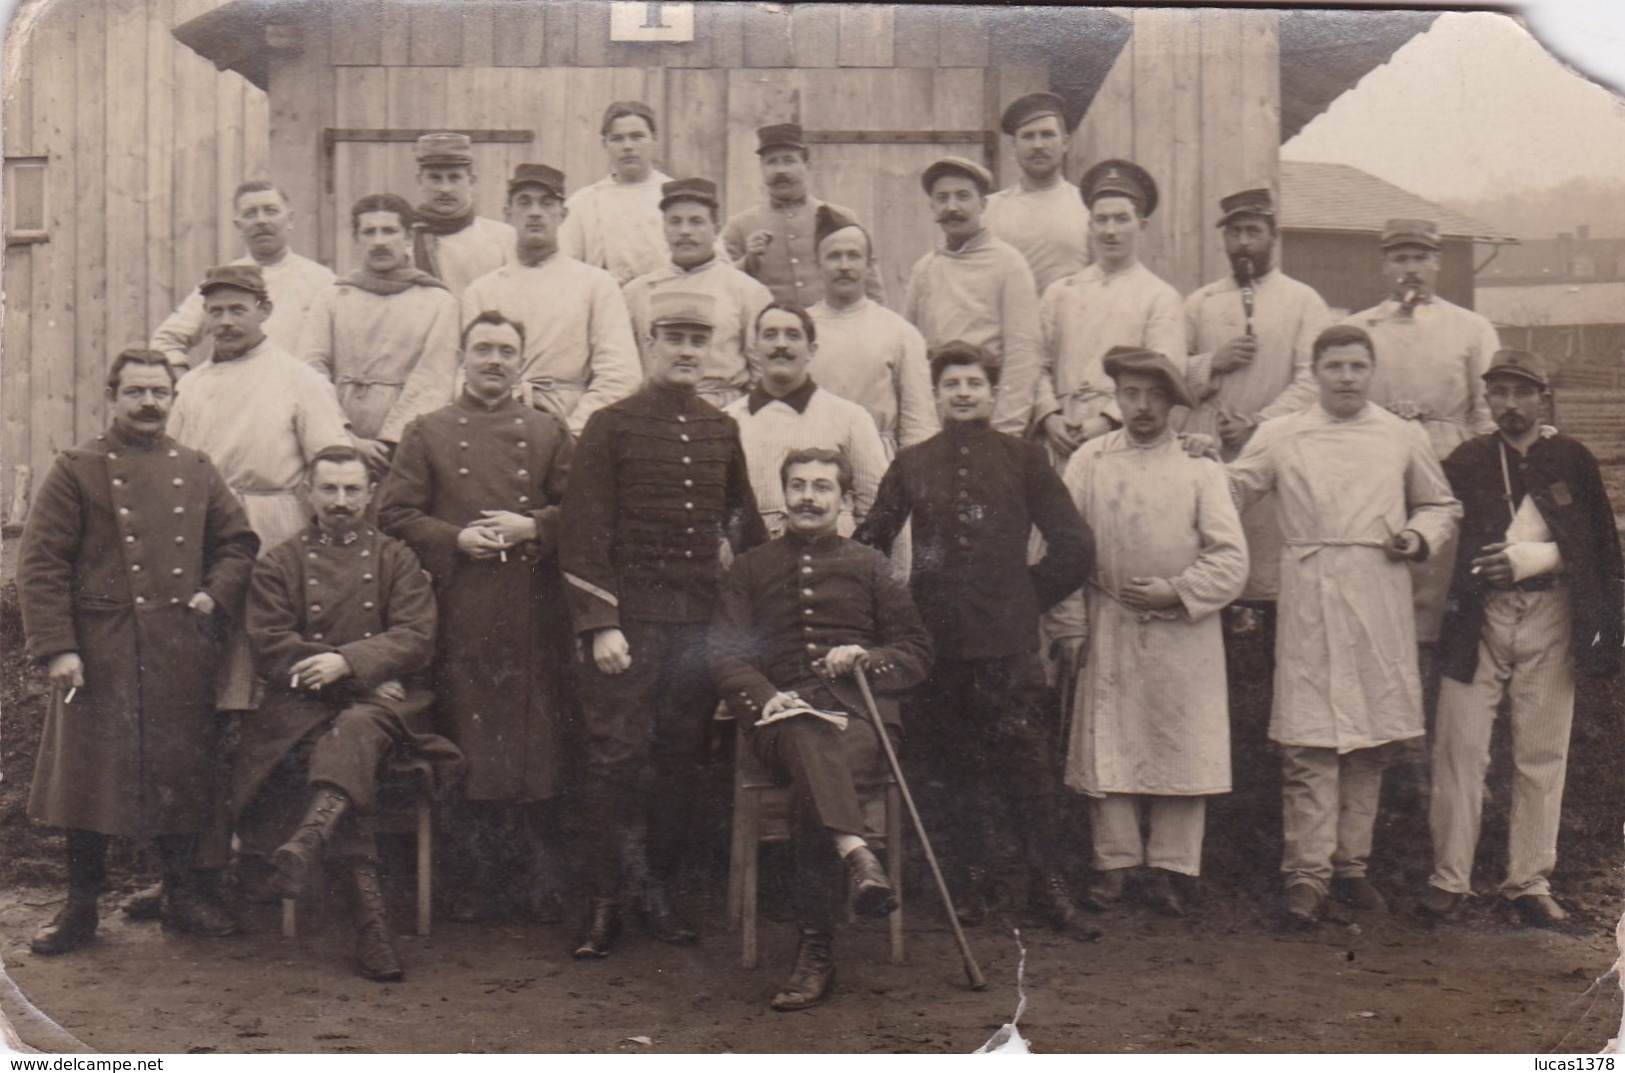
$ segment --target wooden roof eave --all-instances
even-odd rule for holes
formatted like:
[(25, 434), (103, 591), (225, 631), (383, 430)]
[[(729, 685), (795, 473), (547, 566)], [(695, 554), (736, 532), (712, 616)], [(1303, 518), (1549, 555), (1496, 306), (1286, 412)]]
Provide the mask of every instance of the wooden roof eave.
[(233, 70), (264, 91), (269, 88), (271, 53), (297, 51), (311, 20), (321, 15), (322, 0), (232, 0), (173, 28), (175, 38), (222, 70)]

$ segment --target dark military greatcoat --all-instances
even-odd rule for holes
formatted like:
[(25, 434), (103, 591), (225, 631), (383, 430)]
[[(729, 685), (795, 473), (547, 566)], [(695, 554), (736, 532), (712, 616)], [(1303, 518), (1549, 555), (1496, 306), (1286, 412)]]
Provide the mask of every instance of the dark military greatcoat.
[[(433, 577), (441, 615), (434, 687), (442, 730), (465, 752), (470, 766), (466, 794), (470, 800), (527, 801), (549, 798), (560, 792), (560, 751), (565, 655), (570, 634), (556, 562), (558, 507), (568, 475), (573, 441), (558, 419), (506, 398), (490, 408), (466, 393), (450, 406), (418, 418), (407, 428), (380, 493), (379, 522), (387, 533), (407, 542)], [(508, 553), (506, 559), (472, 560), (456, 548), (460, 529), (481, 517), (480, 510), (507, 510), (534, 518), (538, 540)]]
[[(228, 621), (238, 616), (259, 542), (239, 505), (207, 456), (164, 437), (144, 444), (114, 427), (95, 439), (61, 453), (39, 490), (22, 539), (17, 585), (30, 657), (38, 661), (76, 651), (83, 661), (85, 682), (70, 705), (53, 698), (38, 756), (29, 809), (34, 818), (50, 825), (127, 836), (197, 833), (209, 825), (215, 758), (215, 685), (221, 637)], [(187, 606), (197, 591), (209, 593), (217, 606), (208, 616)]]

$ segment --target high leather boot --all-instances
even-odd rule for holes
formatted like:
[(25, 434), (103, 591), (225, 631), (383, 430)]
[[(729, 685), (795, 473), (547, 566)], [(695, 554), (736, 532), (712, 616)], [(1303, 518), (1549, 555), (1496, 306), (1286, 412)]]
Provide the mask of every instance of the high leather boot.
[(572, 955), (577, 959), (601, 959), (607, 957), (615, 946), (621, 932), (621, 901), (616, 898), (595, 897), (591, 900), (589, 916)]
[(660, 941), (675, 944), (687, 944), (697, 941), (697, 932), (677, 912), (671, 901), (665, 884), (655, 877), (648, 864), (644, 839), (635, 836), (627, 839), (623, 847), (623, 874), (634, 898), (634, 904), (649, 934)]
[(285, 897), (296, 899), (304, 897), (311, 888), (311, 879), (338, 825), (350, 807), (351, 801), (340, 789), (326, 785), (320, 785), (314, 789), (304, 817), (290, 838), (275, 851), (273, 858), (279, 888)]
[(873, 852), (866, 846), (858, 846), (843, 857), (852, 890), (854, 912), (861, 916), (882, 917), (889, 915), (898, 908), (898, 900), (886, 874)]
[(833, 956), (833, 932), (819, 927), (802, 925), (795, 966), (790, 976), (769, 1004), (774, 1011), (786, 1012), (805, 1009), (826, 1002), (833, 989), (836, 972)]
[(35, 955), (50, 956), (64, 954), (94, 941), (99, 921), (96, 894), (70, 893), (66, 906), (46, 924), (41, 927), (32, 938), (31, 949)]
[(376, 860), (360, 858), (351, 861), (351, 870), (357, 928), (356, 955), (359, 975), (375, 981), (397, 981), (404, 978), (404, 972), (388, 926), (384, 901)]

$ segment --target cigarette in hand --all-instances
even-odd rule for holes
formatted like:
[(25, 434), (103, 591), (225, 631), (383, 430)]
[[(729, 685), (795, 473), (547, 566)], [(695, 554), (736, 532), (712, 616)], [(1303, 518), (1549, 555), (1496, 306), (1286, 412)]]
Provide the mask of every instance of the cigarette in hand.
[(1477, 575), (1481, 573), (1482, 567), (1475, 566), (1470, 569), (1470, 574)]
[(290, 689), (297, 689), (299, 686), (299, 677), (297, 673), (293, 673), (290, 678)]
[(501, 563), (507, 563), (506, 546), (507, 543), (504, 535), (499, 533), (497, 538), (499, 545), (499, 557)]
[(72, 703), (77, 691), (77, 686), (71, 686), (65, 695), (63, 701), (64, 705)]

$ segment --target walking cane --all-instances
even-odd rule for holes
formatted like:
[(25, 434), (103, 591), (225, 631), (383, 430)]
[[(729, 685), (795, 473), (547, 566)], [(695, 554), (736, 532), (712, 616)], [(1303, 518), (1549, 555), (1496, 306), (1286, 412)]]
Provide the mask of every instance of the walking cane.
[[(861, 664), (854, 667), (854, 673), (867, 710), (884, 750), (891, 771), (897, 783), (917, 834), (921, 842), (961, 955), (965, 974), (972, 990), (985, 990), (986, 982), (960, 925), (945, 881), (880, 715), (864, 670)], [(893, 847), (892, 852), (900, 852), (902, 847)]]

